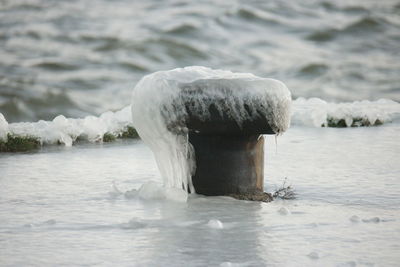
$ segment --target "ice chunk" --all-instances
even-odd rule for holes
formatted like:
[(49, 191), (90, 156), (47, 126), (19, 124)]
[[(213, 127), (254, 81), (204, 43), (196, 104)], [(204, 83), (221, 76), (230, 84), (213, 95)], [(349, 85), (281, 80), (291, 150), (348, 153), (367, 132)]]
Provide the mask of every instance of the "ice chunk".
[(211, 219), (207, 224), (207, 226), (213, 229), (222, 229), (224, 228), (223, 223), (219, 220), (215, 219)]
[(164, 193), (161, 186), (155, 182), (151, 181), (142, 185), (138, 191), (138, 194), (139, 198), (146, 199), (160, 199), (164, 198)]
[(290, 211), (285, 207), (281, 207), (278, 211), (279, 214), (284, 215), (290, 215)]
[(201, 121), (207, 119), (210, 115), (209, 111), (211, 106), (221, 113), (227, 114), (240, 125), (245, 120), (252, 120), (254, 116), (261, 113), (267, 120), (270, 127), (278, 134), (283, 132), (289, 127), (291, 96), (289, 91), (283, 83), (277, 80), (261, 78), (247, 73), (233, 73), (229, 71), (211, 69), (203, 67), (188, 67), (167, 71), (161, 71), (143, 77), (133, 90), (132, 107), (132, 115), (133, 123), (143, 141), (150, 147), (155, 155), (156, 161), (164, 181), (164, 185), (169, 188), (182, 188), (186, 191), (195, 192), (191, 182), (191, 175), (195, 169), (194, 154), (192, 146), (188, 141), (188, 131), (185, 124), (188, 114), (185, 104), (191, 102), (190, 109)]
[(142, 199), (149, 200), (160, 200), (165, 199), (176, 202), (187, 202), (187, 194), (184, 190), (177, 188), (169, 188), (163, 187), (159, 184), (155, 182), (151, 181), (144, 184), (137, 190), (133, 189), (126, 192), (124, 194), (126, 198), (134, 198), (138, 197)]
[(4, 117), (2, 113), (0, 113), (0, 141), (7, 141), (7, 135), (9, 132), (9, 127), (8, 123)]

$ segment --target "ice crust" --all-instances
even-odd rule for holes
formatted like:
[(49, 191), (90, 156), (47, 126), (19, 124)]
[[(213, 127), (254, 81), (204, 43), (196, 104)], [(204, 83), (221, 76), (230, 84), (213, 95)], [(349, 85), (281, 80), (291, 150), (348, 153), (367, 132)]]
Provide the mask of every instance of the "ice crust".
[(166, 71), (157, 72), (146, 76), (141, 79), (133, 90), (132, 105), (132, 115), (133, 123), (140, 137), (150, 147), (154, 154), (166, 188), (181, 188), (185, 191), (195, 192), (190, 177), (195, 169), (194, 153), (193, 148), (188, 141), (188, 130), (185, 123), (188, 116), (185, 106), (188, 102), (192, 103), (191, 111), (203, 121), (210, 117), (209, 110), (211, 104), (221, 113), (227, 114), (240, 125), (245, 120), (252, 120), (251, 114), (257, 114), (257, 112), (246, 112), (245, 105), (252, 111), (261, 111), (274, 131), (278, 134), (283, 132), (289, 127), (291, 96), (289, 91), (283, 83), (277, 80), (261, 78), (248, 73), (235, 73), (228, 71), (211, 69), (203, 67), (194, 66)]
[(293, 101), (291, 120), (292, 125), (311, 126), (315, 127), (328, 126), (328, 120), (337, 121), (344, 120), (347, 127), (354, 126), (358, 126), (356, 120), (361, 120), (365, 123), (372, 125), (376, 124), (377, 121), (384, 123), (400, 119), (400, 104), (394, 101), (386, 99), (382, 99), (375, 101), (370, 101), (366, 100), (347, 103), (330, 103), (318, 98), (313, 98), (307, 99), (303, 98), (299, 98)]
[[(8, 123), (5, 117), (0, 113), (0, 141), (6, 141), (8, 133), (21, 136), (29, 136), (38, 138), (42, 144), (56, 144), (60, 143), (69, 146), (78, 139), (93, 142), (97, 142), (102, 141), (103, 134), (107, 132), (117, 135), (126, 130), (127, 127), (133, 127), (131, 116), (131, 106), (128, 106), (117, 112), (106, 112), (98, 117), (90, 116), (82, 119), (66, 118), (61, 114), (51, 121)], [(374, 121), (378, 120), (383, 123), (396, 122), (400, 122), (400, 103), (386, 99), (382, 99), (375, 101), (367, 101), (367, 100), (345, 103), (330, 103), (318, 98), (314, 98), (308, 99), (300, 98), (292, 101), (291, 125), (299, 126), (320, 127), (328, 122), (329, 118), (337, 120), (343, 119), (350, 126), (355, 118), (364, 118), (369, 120), (372, 126)]]
[(9, 127), (8, 123), (4, 117), (3, 114), (0, 113), (0, 141), (7, 141), (7, 135), (9, 132)]
[(98, 117), (92, 116), (88, 116), (82, 119), (65, 118), (62, 114), (58, 116), (51, 121), (27, 122), (14, 123), (8, 124), (0, 112), (0, 140), (5, 139), (8, 133), (20, 136), (27, 136), (36, 138), (43, 144), (55, 144), (60, 143), (70, 147), (78, 138), (81, 140), (86, 140), (90, 142), (95, 142), (102, 141), (103, 135), (106, 133), (117, 135), (123, 132), (128, 126), (132, 127), (132, 122), (130, 108), (129, 106), (117, 112), (105, 112)]

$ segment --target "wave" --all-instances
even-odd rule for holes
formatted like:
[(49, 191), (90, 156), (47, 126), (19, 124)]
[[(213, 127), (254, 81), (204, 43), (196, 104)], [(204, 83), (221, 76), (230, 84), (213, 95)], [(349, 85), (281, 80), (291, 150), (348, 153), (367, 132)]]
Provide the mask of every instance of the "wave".
[(321, 75), (326, 72), (329, 68), (330, 67), (325, 64), (319, 63), (311, 63), (302, 67), (299, 71), (299, 75), (304, 75), (317, 76)]
[(259, 9), (255, 9), (250, 7), (241, 7), (237, 10), (236, 14), (239, 18), (252, 22), (271, 25), (279, 25), (280, 23), (276, 18), (275, 16), (268, 13)]
[(329, 11), (343, 12), (354, 13), (368, 13), (368, 9), (360, 5), (350, 5), (341, 7), (332, 2), (322, 2), (321, 5), (323, 8)]
[(32, 65), (32, 67), (35, 67), (47, 70), (58, 71), (63, 71), (74, 70), (79, 69), (79, 67), (75, 65), (62, 62), (50, 61), (41, 61), (43, 62), (39, 62)]
[(179, 35), (186, 35), (194, 32), (199, 29), (199, 27), (193, 24), (187, 23), (180, 23), (178, 24), (173, 26), (169, 28), (164, 30), (165, 33)]
[[(67, 118), (63, 115), (59, 115), (51, 121), (8, 123), (0, 112), (0, 143), (6, 141), (7, 137), (14, 136), (34, 138), (41, 144), (63, 144), (66, 146), (71, 146), (78, 141), (101, 142), (107, 142), (119, 137), (136, 137), (137, 135), (133, 128), (131, 110), (130, 105), (117, 112), (105, 112), (98, 117), (92, 116), (88, 116), (84, 118)], [(345, 103), (330, 103), (318, 98), (299, 98), (293, 101), (291, 118), (292, 126), (321, 127), (348, 127), (375, 126), (396, 121), (400, 121), (400, 103), (386, 99), (382, 99), (375, 101), (367, 101), (367, 100)]]
[(386, 19), (368, 16), (364, 16), (359, 19), (347, 25), (340, 29), (334, 28), (329, 28), (322, 30), (318, 30), (308, 35), (307, 38), (309, 40), (320, 42), (330, 41), (338, 37), (348, 35), (358, 34), (365, 35), (374, 34), (385, 30), (385, 25), (389, 23), (385, 20)]

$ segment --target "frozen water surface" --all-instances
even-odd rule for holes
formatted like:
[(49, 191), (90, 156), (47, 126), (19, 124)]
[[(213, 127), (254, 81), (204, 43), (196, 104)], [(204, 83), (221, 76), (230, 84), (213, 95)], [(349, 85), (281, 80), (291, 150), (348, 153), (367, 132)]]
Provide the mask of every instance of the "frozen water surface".
[[(399, 124), (393, 123), (377, 127), (344, 129), (293, 127), (279, 139), (276, 153), (274, 137), (269, 136), (266, 143), (265, 190), (272, 191), (281, 185), (285, 176), (296, 189), (297, 200), (278, 200), (271, 203), (246, 202), (224, 197), (189, 196), (188, 202), (160, 199), (151, 195), (162, 183), (151, 151), (140, 141), (121, 141), (111, 144), (91, 144), (68, 147), (45, 147), (37, 153), (0, 154), (0, 266), (19, 265), (50, 266), (63, 265), (167, 266), (292, 266), (397, 266), (399, 261), (400, 209)], [(146, 185), (147, 191), (140, 188)]]

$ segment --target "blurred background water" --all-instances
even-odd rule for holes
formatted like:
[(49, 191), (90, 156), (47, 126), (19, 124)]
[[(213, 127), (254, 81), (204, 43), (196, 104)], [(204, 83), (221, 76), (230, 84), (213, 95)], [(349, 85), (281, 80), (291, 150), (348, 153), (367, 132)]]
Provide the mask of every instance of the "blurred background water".
[(80, 117), (90, 114), (97, 115), (108, 110), (117, 110), (129, 104), (131, 91), (136, 83), (143, 75), (156, 71), (191, 65), (200, 65), (242, 72), (250, 72), (260, 76), (280, 79), (287, 84), (294, 97), (318, 97), (328, 101), (342, 102), (366, 99), (371, 100), (386, 98), (400, 101), (400, 1), (350, 0), (329, 1), (319, 0), (291, 1), (287, 0), (257, 1), (220, 1), (202, 0), (190, 2), (179, 0), (156, 1), (100, 0), (0, 0), (0, 110), (9, 122), (24, 121), (49, 120), (60, 114), (70, 117)]

